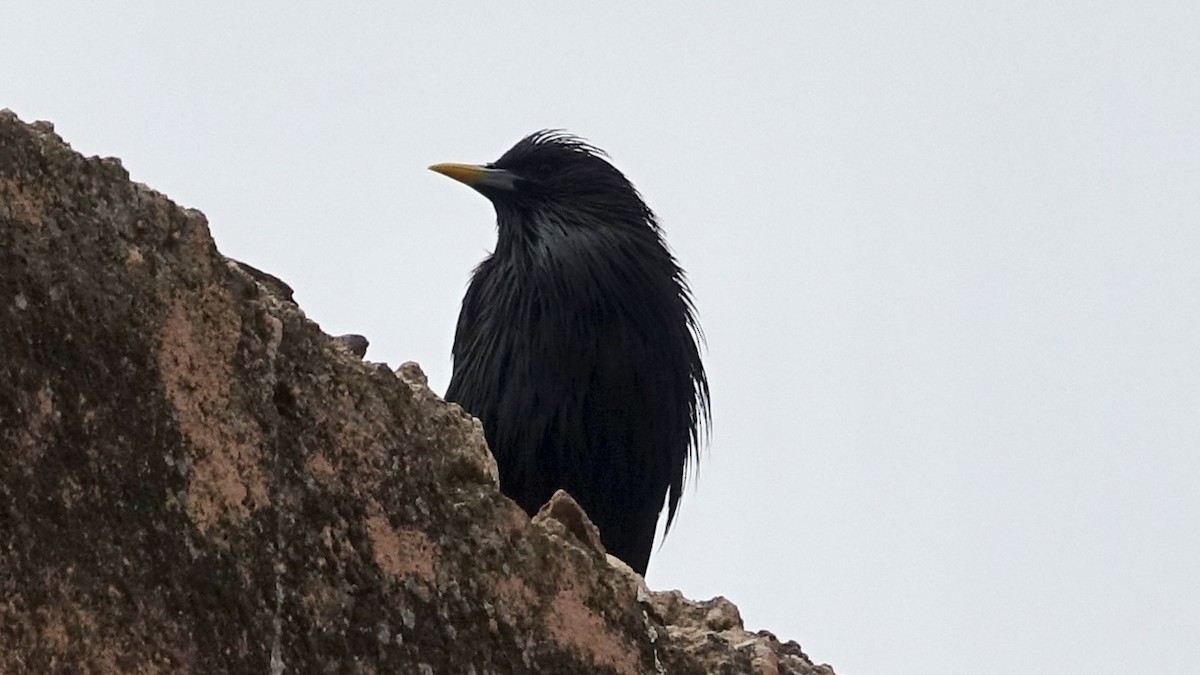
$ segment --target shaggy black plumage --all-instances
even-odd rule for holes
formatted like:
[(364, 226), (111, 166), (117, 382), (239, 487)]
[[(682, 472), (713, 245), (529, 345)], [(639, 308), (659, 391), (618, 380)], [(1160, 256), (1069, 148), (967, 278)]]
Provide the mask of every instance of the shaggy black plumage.
[(440, 164), (429, 168), (467, 184), (491, 200), (497, 213), (498, 239), (495, 251), (476, 268), (462, 305), (453, 348), (453, 375), (445, 396), (480, 419), (499, 466), (502, 491), (533, 515), (559, 487), (571, 494), (595, 522), (607, 549), (640, 573), (645, 573), (660, 512), (666, 498), (669, 527), (676, 513), (689, 463), (697, 461), (701, 430), (708, 422), (708, 385), (698, 346), (700, 333), (685, 276), (664, 243), (656, 218), (624, 175), (607, 161), (603, 152), (579, 138), (557, 131), (540, 131), (521, 140), (496, 162), (486, 165)]

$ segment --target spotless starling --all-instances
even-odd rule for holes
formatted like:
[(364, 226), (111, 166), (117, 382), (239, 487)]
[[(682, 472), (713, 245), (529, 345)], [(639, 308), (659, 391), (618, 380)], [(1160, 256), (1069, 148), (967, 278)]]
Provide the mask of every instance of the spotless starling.
[(524, 138), (494, 162), (482, 165), (438, 164), (429, 168), (470, 186), (492, 201), (497, 215), (498, 238), (494, 251), (476, 268), (463, 301), (453, 345), (453, 373), (445, 397), (480, 419), (498, 464), (502, 491), (532, 515), (560, 488), (572, 495), (598, 527), (606, 549), (643, 575), (646, 571), (660, 511), (667, 502), (669, 527), (676, 514), (688, 468), (698, 460), (702, 431), (709, 422), (709, 389), (698, 343), (702, 337), (685, 275), (666, 246), (656, 217), (627, 178), (594, 145), (559, 130), (542, 130)]

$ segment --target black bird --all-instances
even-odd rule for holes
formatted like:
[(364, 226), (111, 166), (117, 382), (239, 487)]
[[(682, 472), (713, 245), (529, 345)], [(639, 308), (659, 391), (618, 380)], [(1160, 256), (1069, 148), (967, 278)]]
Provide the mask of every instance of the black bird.
[(702, 339), (686, 278), (665, 244), (655, 216), (626, 177), (607, 161), (605, 153), (580, 138), (555, 130), (542, 130), (522, 139), (498, 160), (486, 165), (438, 164), (429, 168), (471, 186), (494, 203), (499, 236), (494, 252), (476, 268), (464, 298), (453, 345), (453, 375), (445, 396), (481, 420), (490, 446), (498, 461), (502, 491), (532, 515), (561, 487), (574, 497), (598, 526), (605, 548), (641, 574), (645, 574), (659, 516), (666, 498), (669, 527), (675, 515), (689, 464), (698, 460), (701, 431), (708, 424), (709, 389), (697, 342)]

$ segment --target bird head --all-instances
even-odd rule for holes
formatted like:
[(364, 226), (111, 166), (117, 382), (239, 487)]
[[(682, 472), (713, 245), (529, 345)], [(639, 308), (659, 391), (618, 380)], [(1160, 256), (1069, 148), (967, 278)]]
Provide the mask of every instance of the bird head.
[(430, 169), (468, 185), (487, 197), (495, 206), (502, 229), (508, 223), (525, 227), (551, 224), (558, 227), (624, 227), (658, 232), (653, 215), (629, 180), (607, 160), (605, 153), (582, 139), (558, 130), (542, 130), (525, 137), (494, 162), (481, 165), (450, 163), (434, 164)]

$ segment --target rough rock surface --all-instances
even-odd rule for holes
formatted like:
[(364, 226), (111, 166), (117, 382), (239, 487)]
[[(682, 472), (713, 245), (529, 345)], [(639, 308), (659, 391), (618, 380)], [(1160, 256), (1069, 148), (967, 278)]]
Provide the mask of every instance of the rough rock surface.
[(829, 665), (814, 665), (796, 642), (781, 643), (768, 631), (750, 633), (745, 630), (737, 607), (721, 596), (705, 602), (689, 601), (677, 591), (651, 593), (652, 613), (665, 624), (671, 648), (663, 651), (664, 668), (669, 672), (690, 672), (696, 662), (704, 665), (704, 673), (726, 675), (753, 673), (776, 675), (835, 675)]
[(304, 316), (284, 283), (220, 256), (202, 216), (131, 180), (119, 161), (77, 155), (45, 122), (26, 125), (4, 110), (0, 114), (0, 672), (180, 673), (388, 672), (409, 673), (818, 673), (794, 644), (745, 633), (728, 602), (690, 603), (676, 594), (649, 595), (639, 577), (608, 563), (573, 502), (551, 507), (537, 525), (497, 490), (495, 465), (476, 421), (432, 393), (414, 363), (397, 371), (363, 362)]

